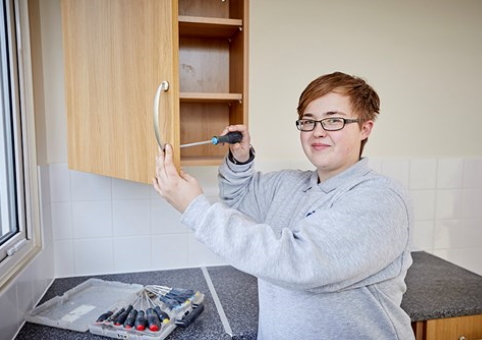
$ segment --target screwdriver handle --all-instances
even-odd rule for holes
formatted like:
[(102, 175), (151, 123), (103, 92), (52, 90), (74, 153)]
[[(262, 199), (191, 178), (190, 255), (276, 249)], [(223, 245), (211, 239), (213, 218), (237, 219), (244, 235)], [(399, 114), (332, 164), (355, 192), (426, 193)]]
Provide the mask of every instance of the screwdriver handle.
[(123, 325), (128, 315), (131, 311), (133, 308), (133, 306), (132, 305), (128, 305), (128, 306), (117, 318), (114, 322), (115, 325), (118, 326)]
[(126, 310), (125, 309), (124, 307), (120, 309), (115, 313), (108, 318), (106, 322), (115, 322), (120, 315), (122, 313)]
[(96, 323), (101, 323), (105, 321), (111, 316), (113, 315), (113, 311), (108, 311), (102, 314), (97, 318)]
[(184, 316), (181, 320), (176, 320), (176, 325), (180, 326), (184, 328), (190, 325), (201, 313), (204, 309), (204, 304), (200, 304), (195, 308), (188, 314)]
[(155, 312), (153, 308), (148, 308), (146, 311), (146, 316), (148, 328), (152, 331), (155, 332), (159, 331), (161, 329), (161, 325), (160, 320)]
[(160, 321), (164, 323), (170, 321), (169, 315), (163, 311), (161, 309), (159, 306), (156, 306), (154, 309), (154, 311), (157, 315)]
[(213, 136), (211, 140), (212, 144), (216, 145), (220, 143), (226, 143), (233, 144), (241, 142), (243, 136), (241, 132), (236, 131), (234, 132), (230, 132), (225, 135), (219, 136)]
[(136, 317), (135, 322), (135, 328), (139, 331), (144, 331), (147, 325), (147, 320), (145, 316), (145, 312), (143, 310), (139, 310)]
[(138, 311), (136, 309), (132, 309), (129, 313), (123, 324), (124, 328), (129, 329), (130, 329), (134, 326)]

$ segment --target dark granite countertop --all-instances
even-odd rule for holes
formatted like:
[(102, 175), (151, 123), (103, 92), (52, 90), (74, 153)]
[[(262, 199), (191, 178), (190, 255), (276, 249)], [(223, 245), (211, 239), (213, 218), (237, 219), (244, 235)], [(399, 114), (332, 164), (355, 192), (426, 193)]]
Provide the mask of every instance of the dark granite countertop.
[[(401, 305), (414, 321), (419, 321), (449, 317), (482, 314), (482, 277), (446, 261), (425, 252), (413, 252), (414, 262), (406, 277), (407, 289)], [(93, 277), (108, 281), (115, 281), (145, 285), (159, 284), (174, 287), (182, 287), (196, 290), (205, 294), (205, 310), (188, 328), (176, 328), (165, 340), (180, 340), (193, 339), (218, 340), (231, 338), (226, 332), (201, 269), (181, 269), (138, 273), (106, 275), (56, 279), (40, 302), (40, 304), (75, 287), (89, 278)], [(258, 303), (256, 279), (229, 266), (207, 267), (209, 275), (232, 331), (232, 339), (243, 340), (256, 339), (257, 329)], [(88, 332), (81, 333), (26, 322), (15, 340), (48, 339), (77, 339), (82, 340), (109, 339)]]
[(414, 252), (412, 255), (414, 261), (406, 276), (407, 291), (404, 296), (402, 303), (402, 307), (410, 316), (412, 321), (419, 321), (443, 318), (482, 314), (482, 276), (476, 274), (451, 263), (440, 258), (424, 252)]

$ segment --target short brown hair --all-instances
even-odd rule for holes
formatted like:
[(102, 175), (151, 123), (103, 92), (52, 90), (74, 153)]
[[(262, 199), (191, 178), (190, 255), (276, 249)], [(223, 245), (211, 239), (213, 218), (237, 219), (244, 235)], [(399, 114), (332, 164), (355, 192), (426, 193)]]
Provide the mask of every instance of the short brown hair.
[[(301, 119), (307, 106), (313, 101), (331, 92), (348, 96), (353, 109), (358, 117), (360, 126), (365, 122), (370, 120), (374, 121), (380, 110), (380, 100), (378, 95), (372, 87), (364, 80), (358, 77), (349, 75), (341, 72), (335, 72), (333, 73), (321, 76), (309, 83), (300, 96), (297, 110), (299, 119)], [(362, 141), (360, 156), (362, 151), (367, 139)]]

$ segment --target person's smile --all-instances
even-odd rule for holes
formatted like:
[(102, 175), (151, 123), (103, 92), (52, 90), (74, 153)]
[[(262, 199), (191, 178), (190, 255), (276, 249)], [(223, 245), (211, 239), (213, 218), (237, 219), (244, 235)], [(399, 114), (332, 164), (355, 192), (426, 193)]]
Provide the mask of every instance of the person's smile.
[(312, 147), (313, 151), (323, 151), (331, 147), (332, 146), (326, 143), (320, 142), (315, 142), (311, 144), (311, 149)]

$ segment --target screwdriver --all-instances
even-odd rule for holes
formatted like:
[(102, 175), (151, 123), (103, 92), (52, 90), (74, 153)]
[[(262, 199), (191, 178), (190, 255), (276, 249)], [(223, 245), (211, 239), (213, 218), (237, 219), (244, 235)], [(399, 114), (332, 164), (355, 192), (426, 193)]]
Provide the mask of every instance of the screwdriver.
[(129, 313), (123, 325), (125, 329), (130, 329), (134, 326), (138, 311), (136, 309), (132, 309)]
[(137, 330), (141, 331), (145, 330), (145, 329), (147, 325), (147, 320), (145, 316), (145, 312), (143, 310), (139, 310), (135, 319), (135, 323), (134, 325)]
[(162, 309), (158, 306), (157, 305), (154, 309), (154, 311), (157, 315), (159, 319), (162, 323), (169, 323), (170, 319), (168, 314), (161, 310)]
[(96, 323), (101, 323), (105, 321), (114, 314), (114, 311), (108, 311), (102, 314), (97, 318)]
[(243, 136), (241, 132), (236, 131), (234, 132), (230, 132), (225, 135), (219, 136), (214, 136), (209, 140), (198, 142), (191, 143), (180, 145), (181, 149), (182, 148), (201, 145), (207, 144), (211, 144), (216, 145), (222, 143), (226, 143), (233, 144), (237, 143), (241, 141)]
[(128, 305), (128, 306), (117, 318), (114, 322), (114, 325), (118, 326), (123, 325), (128, 315), (131, 311), (133, 308), (133, 306), (132, 305)]
[(155, 332), (160, 330), (161, 329), (161, 325), (160, 320), (158, 316), (155, 312), (153, 308), (148, 308), (146, 311), (146, 316), (148, 327), (151, 331)]
[(116, 320), (120, 315), (121, 314), (125, 311), (125, 309), (123, 306), (122, 308), (118, 310), (115, 314), (111, 315), (106, 321), (107, 323), (111, 323), (116, 321)]

